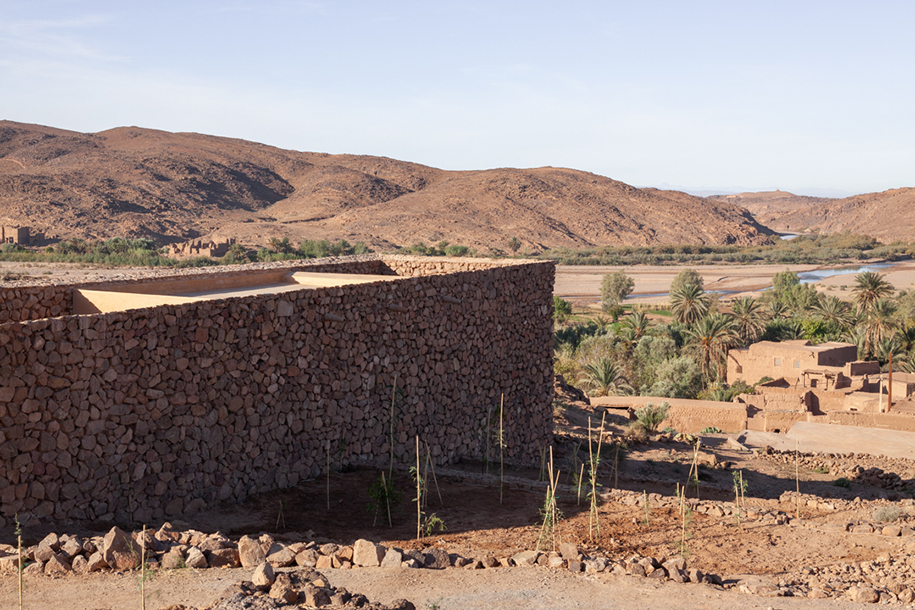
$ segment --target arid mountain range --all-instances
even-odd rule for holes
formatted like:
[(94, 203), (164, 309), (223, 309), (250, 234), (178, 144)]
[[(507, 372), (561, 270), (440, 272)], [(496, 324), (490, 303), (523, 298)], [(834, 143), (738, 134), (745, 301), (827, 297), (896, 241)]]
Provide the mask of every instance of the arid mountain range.
[(265, 244), (270, 237), (363, 241), (376, 248), (440, 242), (504, 250), (512, 237), (522, 240), (522, 251), (561, 246), (574, 247), (608, 245), (767, 243), (773, 232), (754, 220), (747, 210), (731, 201), (700, 198), (676, 191), (636, 188), (610, 178), (571, 169), (551, 168), (448, 171), (382, 157), (296, 152), (236, 139), (126, 127), (90, 134), (0, 120), (0, 224), (28, 225), (52, 238), (152, 237), (162, 244), (197, 238), (236, 238), (244, 244)]
[(731, 202), (748, 209), (758, 222), (777, 231), (792, 231), (801, 232), (817, 230), (823, 233), (847, 232), (870, 235), (885, 243), (897, 240), (911, 241), (915, 235), (915, 188), (900, 188), (881, 192), (857, 195), (840, 199), (833, 199), (798, 196), (782, 191), (751, 193), (710, 197), (715, 200)]

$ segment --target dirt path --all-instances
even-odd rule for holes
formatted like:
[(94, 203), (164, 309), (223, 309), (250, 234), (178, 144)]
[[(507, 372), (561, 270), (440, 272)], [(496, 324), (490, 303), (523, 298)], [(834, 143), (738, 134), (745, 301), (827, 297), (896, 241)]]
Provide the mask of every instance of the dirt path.
[[(412, 600), (418, 610), (433, 608), (440, 610), (542, 610), (587, 609), (642, 610), (646, 608), (740, 610), (767, 608), (806, 610), (837, 610), (859, 608), (864, 605), (832, 599), (762, 598), (702, 585), (681, 585), (655, 582), (633, 577), (575, 575), (565, 571), (540, 568), (518, 568), (471, 571), (454, 569), (440, 571), (426, 570), (365, 568), (357, 570), (333, 570), (325, 572), (332, 585), (364, 594), (372, 601), (386, 603), (401, 598)], [(23, 607), (29, 610), (114, 610), (139, 607), (138, 576), (134, 573), (55, 578), (40, 576), (28, 578)], [(147, 607), (153, 609), (173, 604), (203, 607), (212, 604), (227, 587), (236, 581), (251, 578), (247, 570), (181, 570), (157, 575), (149, 584)], [(0, 581), (0, 609), (17, 609), (15, 577), (7, 574)]]

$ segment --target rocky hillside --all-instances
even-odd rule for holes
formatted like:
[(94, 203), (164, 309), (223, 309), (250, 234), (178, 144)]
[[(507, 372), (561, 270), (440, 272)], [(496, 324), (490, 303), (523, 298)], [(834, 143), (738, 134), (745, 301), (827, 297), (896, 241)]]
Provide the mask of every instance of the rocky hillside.
[(243, 243), (264, 243), (271, 237), (364, 241), (377, 247), (446, 240), (456, 244), (503, 249), (512, 237), (520, 238), (526, 251), (559, 246), (766, 243), (772, 233), (734, 202), (704, 199), (679, 192), (637, 188), (602, 176), (569, 169), (553, 168), (450, 171), (380, 157), (296, 152), (236, 139), (126, 127), (90, 134), (4, 121), (0, 123), (0, 223), (29, 225), (53, 238), (154, 237), (160, 244), (200, 237), (236, 237)]

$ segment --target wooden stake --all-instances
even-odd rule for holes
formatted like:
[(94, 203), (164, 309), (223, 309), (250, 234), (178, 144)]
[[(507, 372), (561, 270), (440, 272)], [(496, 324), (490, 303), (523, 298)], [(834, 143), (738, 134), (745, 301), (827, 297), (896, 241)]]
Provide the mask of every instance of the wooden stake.
[(330, 441), (328, 438), (326, 448), (327, 461), (326, 466), (326, 496), (327, 510), (330, 511)]
[(583, 476), (585, 466), (583, 462), (581, 465), (579, 480), (578, 482), (577, 495), (577, 505), (580, 505), (581, 490), (582, 486)]
[(887, 408), (887, 412), (890, 412), (892, 405), (892, 355), (892, 350), (889, 355), (888, 370), (888, 378), (887, 385), (888, 391)]

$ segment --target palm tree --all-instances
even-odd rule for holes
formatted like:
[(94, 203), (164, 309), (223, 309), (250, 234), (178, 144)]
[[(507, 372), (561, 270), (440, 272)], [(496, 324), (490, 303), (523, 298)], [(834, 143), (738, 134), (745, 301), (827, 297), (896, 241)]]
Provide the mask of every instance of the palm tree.
[(790, 309), (787, 304), (780, 301), (773, 300), (768, 303), (768, 317), (773, 320), (788, 318), (790, 315)]
[(886, 280), (884, 275), (872, 272), (863, 272), (855, 277), (856, 286), (853, 290), (854, 298), (859, 313), (867, 311), (879, 300), (891, 295), (895, 288)]
[(745, 297), (736, 300), (732, 305), (732, 311), (731, 315), (736, 333), (741, 338), (741, 343), (745, 345), (756, 341), (765, 329), (765, 317), (760, 302), (756, 299), (749, 297)]
[(650, 324), (648, 317), (644, 312), (638, 312), (633, 314), (626, 320), (626, 324), (633, 330), (633, 334), (636, 341), (642, 337)]
[(881, 362), (885, 363), (889, 361), (890, 353), (895, 358), (905, 353), (904, 348), (898, 334), (885, 336), (882, 340), (875, 344), (875, 357)]
[(814, 312), (822, 319), (826, 322), (834, 325), (840, 330), (844, 330), (850, 327), (853, 323), (853, 318), (850, 311), (850, 304), (832, 295), (822, 295), (813, 308)]
[(694, 325), (685, 331), (688, 342), (687, 348), (699, 358), (701, 368), (706, 378), (710, 380), (712, 370), (714, 370), (718, 379), (724, 378), (723, 365), (729, 347), (735, 344), (737, 340), (737, 336), (730, 318), (721, 314), (712, 314), (703, 318)]
[(865, 331), (865, 337), (864, 350), (866, 354), (872, 354), (878, 344), (891, 334), (897, 327), (897, 322), (895, 318), (896, 305), (888, 299), (879, 298), (870, 305), (866, 318), (863, 323)]
[(710, 304), (708, 296), (701, 287), (695, 284), (688, 284), (683, 286), (671, 294), (671, 307), (677, 321), (688, 324), (692, 324), (701, 319), (708, 313)]
[(584, 375), (581, 380), (597, 391), (597, 396), (616, 395), (624, 395), (629, 393), (633, 390), (624, 376), (622, 367), (618, 366), (611, 358), (601, 357), (594, 363), (589, 364), (584, 367)]

